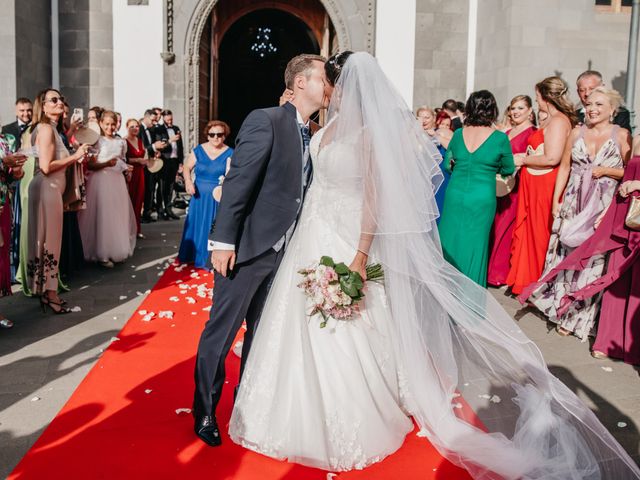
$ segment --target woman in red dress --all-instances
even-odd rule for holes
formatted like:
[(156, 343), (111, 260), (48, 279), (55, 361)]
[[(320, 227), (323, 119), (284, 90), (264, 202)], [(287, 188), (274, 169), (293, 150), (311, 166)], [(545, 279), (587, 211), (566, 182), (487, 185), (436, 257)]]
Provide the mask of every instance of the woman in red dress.
[(128, 186), (130, 196), (136, 220), (138, 238), (145, 238), (141, 231), (141, 212), (143, 207), (145, 187), (144, 168), (148, 161), (145, 157), (145, 149), (142, 140), (138, 137), (140, 125), (138, 121), (134, 119), (129, 119), (126, 124), (127, 130), (127, 134), (126, 138), (127, 144), (127, 161), (133, 168)]
[[(501, 286), (505, 284), (509, 273), (513, 232), (516, 219), (518, 194), (518, 183), (519, 179), (516, 172), (516, 183), (512, 191), (507, 195), (497, 199), (496, 215), (490, 236), (491, 252), (488, 267), (487, 284), (494, 286)], [(506, 132), (509, 138), (513, 155), (526, 153), (529, 137), (537, 130), (534, 125), (535, 117), (532, 107), (532, 99), (527, 95), (518, 95), (512, 99), (508, 108), (508, 116), (513, 126)]]
[(513, 294), (520, 294), (526, 286), (539, 279), (543, 271), (553, 220), (552, 209), (558, 166), (565, 150), (569, 134), (577, 122), (573, 106), (567, 98), (567, 87), (560, 77), (555, 76), (547, 78), (536, 85), (536, 100), (540, 111), (548, 116), (543, 126), (528, 138), (527, 155), (515, 155), (515, 165), (521, 167), (518, 204), (513, 236), (511, 265), (506, 283), (510, 286)]

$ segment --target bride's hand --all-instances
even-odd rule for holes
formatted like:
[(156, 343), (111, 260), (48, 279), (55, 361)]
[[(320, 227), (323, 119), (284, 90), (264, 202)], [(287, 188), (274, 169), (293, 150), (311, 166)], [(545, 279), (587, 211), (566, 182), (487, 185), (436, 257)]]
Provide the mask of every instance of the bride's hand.
[(362, 252), (358, 251), (354, 259), (349, 266), (350, 270), (354, 271), (359, 273), (363, 280), (363, 281), (367, 279), (366, 271), (366, 267), (368, 256)]

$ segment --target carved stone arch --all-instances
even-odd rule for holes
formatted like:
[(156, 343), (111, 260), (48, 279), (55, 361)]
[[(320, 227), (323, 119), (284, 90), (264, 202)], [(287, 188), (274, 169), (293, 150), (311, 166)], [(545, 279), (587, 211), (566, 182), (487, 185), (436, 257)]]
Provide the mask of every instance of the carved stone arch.
[[(185, 92), (184, 116), (186, 124), (184, 129), (187, 133), (187, 141), (189, 146), (195, 146), (198, 141), (199, 109), (198, 110), (199, 92), (198, 82), (200, 61), (199, 56), (199, 48), (204, 28), (211, 12), (219, 0), (197, 0), (185, 32), (184, 52)], [(366, 50), (373, 54), (375, 25), (375, 0), (319, 0), (324, 7), (334, 27), (339, 50)]]

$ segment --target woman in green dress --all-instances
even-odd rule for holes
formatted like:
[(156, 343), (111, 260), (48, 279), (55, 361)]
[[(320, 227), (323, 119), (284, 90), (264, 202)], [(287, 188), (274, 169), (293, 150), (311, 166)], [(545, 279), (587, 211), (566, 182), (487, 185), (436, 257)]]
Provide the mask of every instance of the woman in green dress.
[(446, 169), (452, 173), (445, 197), (442, 217), (439, 226), (442, 247), (445, 258), (463, 273), (482, 286), (486, 286), (487, 271), (489, 256), (489, 236), (496, 209), (496, 174), (507, 176), (513, 174), (515, 169), (510, 143), (507, 135), (497, 130), (493, 126), (498, 116), (497, 104), (493, 95), (486, 89), (471, 94), (466, 104), (464, 128), (454, 132), (444, 159)]

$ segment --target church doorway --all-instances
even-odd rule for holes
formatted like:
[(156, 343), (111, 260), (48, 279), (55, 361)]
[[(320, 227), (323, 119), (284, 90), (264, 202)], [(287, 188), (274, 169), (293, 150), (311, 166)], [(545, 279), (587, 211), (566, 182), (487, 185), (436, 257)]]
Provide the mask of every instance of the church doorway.
[(213, 9), (207, 27), (203, 32), (200, 51), (199, 108), (199, 131), (200, 141), (205, 141), (202, 131), (208, 120), (215, 118), (223, 120), (230, 125), (233, 134), (226, 142), (232, 146), (239, 128), (248, 113), (255, 108), (276, 106), (284, 88), (284, 72), (287, 63), (292, 57), (301, 53), (321, 53), (327, 56), (335, 40), (335, 31), (323, 6), (318, 0), (278, 1), (220, 0)]

